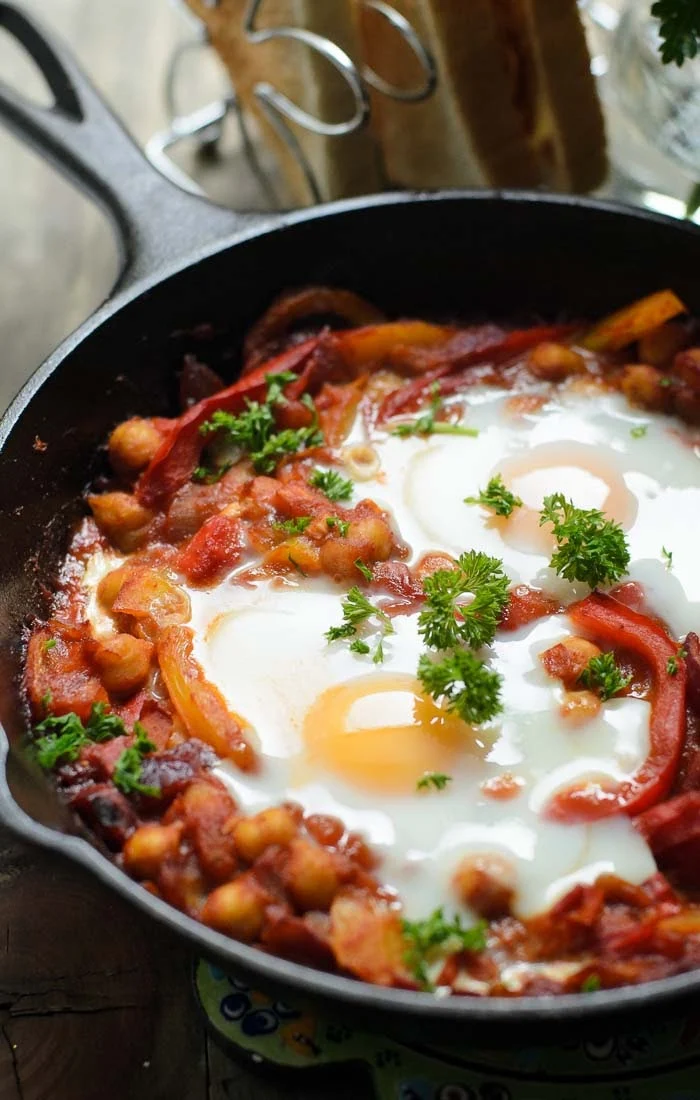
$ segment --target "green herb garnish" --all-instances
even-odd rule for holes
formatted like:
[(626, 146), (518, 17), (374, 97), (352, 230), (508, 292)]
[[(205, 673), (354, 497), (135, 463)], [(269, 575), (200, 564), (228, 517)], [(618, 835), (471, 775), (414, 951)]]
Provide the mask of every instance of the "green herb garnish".
[(292, 554), (288, 554), (288, 560), (298, 574), (303, 577), (307, 577), (307, 574), (299, 563), (295, 559)]
[(637, 439), (642, 438), (646, 436), (648, 431), (648, 425), (637, 425), (630, 430), (631, 437)]
[(508, 490), (500, 474), (490, 479), (486, 489), (480, 491), (478, 497), (465, 497), (464, 504), (478, 504), (493, 511), (497, 515), (507, 517), (511, 515), (514, 509), (523, 505), (523, 501)]
[(200, 426), (200, 433), (205, 436), (215, 434), (228, 445), (248, 454), (257, 473), (272, 474), (281, 459), (302, 449), (320, 445), (324, 438), (315, 426), (293, 429), (276, 430), (276, 423), (271, 404), (262, 404), (246, 399), (246, 408), (238, 416), (222, 410), (216, 410), (210, 419)]
[(297, 375), (291, 371), (266, 374), (266, 381), (267, 389), (266, 400), (268, 404), (273, 405), (284, 404), (286, 400), (283, 390), (286, 385), (297, 380)]
[(143, 760), (144, 756), (156, 750), (156, 745), (149, 739), (146, 731), (140, 723), (136, 722), (134, 726), (135, 741), (131, 746), (123, 751), (117, 760), (112, 777), (113, 784), (125, 794), (139, 794), (151, 797), (159, 797), (160, 789), (153, 786), (146, 785), (141, 781)]
[(373, 579), (373, 570), (368, 566), (359, 558), (354, 561), (355, 566), (365, 579), (370, 583)]
[(350, 645), (349, 648), (351, 651), (362, 655), (370, 654), (371, 648), (367, 643), (357, 637)]
[[(424, 579), (423, 586), (427, 600), (418, 620), (420, 634), (428, 646), (438, 649), (448, 649), (466, 642), (471, 647), (476, 649), (493, 641), (502, 612), (508, 601), (509, 580), (502, 568), (502, 561), (473, 550), (461, 555), (454, 569), (439, 570)], [(472, 594), (473, 598), (470, 603), (462, 602), (462, 597)]]
[(54, 648), (57, 643), (55, 638), (47, 638), (43, 643), (42, 647), (44, 652), (48, 652)]
[(550, 565), (556, 572), (569, 581), (582, 581), (594, 588), (598, 585), (616, 581), (626, 573), (630, 559), (629, 549), (621, 525), (605, 518), (603, 513), (595, 509), (585, 510), (578, 508), (560, 492), (545, 497), (540, 515), (540, 527), (551, 522), (558, 548), (551, 559)]
[(231, 468), (234, 463), (226, 462), (218, 466), (210, 467), (203, 465), (197, 466), (193, 472), (192, 476), (192, 480), (201, 484), (212, 485), (218, 483), (221, 479)]
[(346, 538), (347, 536), (350, 524), (349, 521), (345, 521), (333, 516), (329, 516), (326, 520), (327, 527), (332, 530), (333, 529), (337, 530), (341, 538)]
[(678, 671), (678, 661), (687, 658), (687, 651), (682, 648), (678, 650), (677, 654), (669, 658), (667, 662), (667, 673), (671, 676), (675, 676)]
[(427, 436), (434, 434), (439, 434), (474, 437), (478, 436), (479, 430), (472, 428), (435, 419), (443, 406), (438, 383), (433, 383), (431, 390), (432, 395), (429, 409), (414, 420), (399, 424), (392, 430), (391, 434), (403, 438), (420, 435)]
[(464, 951), (479, 953), (485, 951), (487, 944), (486, 934), (488, 927), (487, 921), (480, 921), (470, 927), (463, 927), (460, 915), (456, 915), (452, 921), (445, 920), (443, 909), (439, 907), (430, 917), (423, 921), (404, 921), (402, 926), (408, 945), (405, 961), (424, 988), (431, 988), (426, 966), (431, 963), (454, 953)]
[(602, 983), (600, 977), (595, 974), (591, 974), (582, 981), (580, 989), (584, 993), (589, 993), (599, 991), (602, 987)]
[[(330, 628), (325, 634), (326, 639), (331, 642), (356, 636), (358, 627), (374, 616), (380, 623), (380, 636), (373, 655), (374, 664), (384, 661), (383, 641), (387, 636), (395, 633), (390, 619), (381, 609), (372, 604), (357, 586), (352, 586), (342, 603), (343, 621), (341, 625)], [(349, 647), (354, 652), (365, 655), (370, 652), (370, 646), (360, 639), (356, 639)]]
[(351, 498), (354, 486), (352, 481), (344, 478), (334, 470), (325, 470), (318, 468), (311, 473), (308, 484), (318, 489), (330, 500), (335, 502), (346, 501)]
[(632, 680), (631, 676), (624, 676), (616, 662), (613, 653), (607, 652), (591, 658), (579, 677), (580, 682), (588, 689), (597, 692), (602, 700), (606, 701), (625, 689)]
[(666, 562), (666, 569), (669, 571), (673, 568), (673, 553), (662, 546), (661, 553), (664, 558)]
[(417, 674), (426, 692), (438, 700), (444, 697), (449, 712), (457, 713), (463, 720), (471, 725), (479, 725), (489, 720), (501, 711), (502, 707), (500, 696), (501, 676), (490, 669), (469, 650), (457, 649), (435, 661), (430, 654), (423, 654), (419, 660)]
[(103, 742), (127, 733), (123, 720), (113, 713), (107, 713), (106, 704), (98, 703), (92, 705), (90, 716), (86, 725), (72, 712), (64, 715), (48, 717), (34, 727), (34, 733), (42, 735), (34, 742), (34, 750), (38, 763), (46, 770), (52, 770), (57, 764), (76, 760), (84, 746), (91, 742)]
[(274, 523), (274, 527), (289, 536), (294, 536), (302, 534), (312, 522), (312, 517), (304, 516), (302, 517), (297, 517), (283, 521), (278, 521)]
[(656, 0), (651, 9), (651, 14), (660, 21), (661, 56), (664, 63), (674, 63), (679, 66), (683, 65), (686, 59), (692, 59), (697, 56), (700, 45), (700, 5), (697, 0)]
[(452, 780), (452, 776), (441, 773), (427, 772), (418, 780), (416, 786), (418, 791), (433, 789), (440, 791), (444, 790)]

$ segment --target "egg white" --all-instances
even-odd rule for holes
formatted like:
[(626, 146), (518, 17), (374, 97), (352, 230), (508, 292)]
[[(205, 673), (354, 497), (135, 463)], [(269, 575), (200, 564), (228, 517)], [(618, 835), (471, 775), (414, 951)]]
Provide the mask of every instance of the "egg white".
[[(501, 634), (483, 655), (503, 677), (503, 714), (468, 737), (444, 792), (378, 793), (372, 787), (305, 760), (304, 723), (310, 708), (325, 690), (362, 679), (415, 673), (422, 646), (415, 616), (397, 616), (381, 667), (350, 651), (346, 642), (326, 643), (324, 631), (341, 620), (342, 588), (323, 578), (270, 579), (252, 587), (238, 584), (235, 573), (210, 590), (190, 590), (196, 658), (238, 715), (255, 731), (262, 760), (260, 775), (250, 778), (224, 762), (216, 770), (245, 812), (252, 812), (292, 798), (310, 812), (337, 815), (350, 830), (360, 831), (381, 857), (379, 875), (402, 898), (408, 917), (420, 918), (441, 904), (450, 912), (460, 907), (450, 881), (462, 855), (495, 852), (510, 859), (516, 871), (515, 913), (527, 917), (546, 909), (576, 883), (591, 882), (604, 871), (638, 884), (656, 871), (649, 848), (625, 814), (589, 825), (563, 825), (545, 821), (539, 813), (554, 791), (586, 778), (623, 779), (633, 774), (648, 753), (649, 704), (631, 697), (608, 701), (595, 719), (576, 727), (560, 716), (561, 685), (544, 674), (537, 655), (573, 631), (566, 615), (554, 615), (512, 634)], [(369, 437), (359, 416), (351, 440), (372, 443), (381, 458), (376, 478), (356, 485), (354, 501), (370, 496), (391, 514), (397, 531), (410, 547), (409, 563), (429, 551), (482, 550), (501, 559), (511, 581), (542, 587), (568, 603), (588, 593), (586, 585), (566, 583), (548, 567), (550, 550), (514, 540), (482, 507), (463, 503), (509, 464), (519, 467), (525, 505), (538, 510), (544, 494), (562, 491), (580, 507), (601, 507), (612, 484), (622, 505), (631, 557), (629, 577), (642, 583), (653, 609), (679, 638), (700, 625), (700, 574), (693, 549), (700, 544), (700, 453), (690, 430), (663, 416), (637, 413), (617, 394), (563, 389), (533, 412), (515, 413), (509, 393), (484, 386), (469, 391), (466, 422), (480, 433), (475, 438), (440, 435), (403, 439), (375, 430)], [(408, 698), (371, 696), (352, 712), (355, 725), (404, 721)], [(97, 582), (111, 562), (104, 556), (89, 563), (84, 585), (91, 595), (87, 611), (97, 630), (107, 629), (93, 596)], [(516, 775), (522, 784), (516, 797), (501, 802), (483, 793), (483, 782), (503, 774)], [(673, 553), (672, 570), (662, 555), (662, 546)], [(640, 425), (647, 429), (644, 437), (630, 435)], [(376, 706), (395, 708), (393, 719)]]

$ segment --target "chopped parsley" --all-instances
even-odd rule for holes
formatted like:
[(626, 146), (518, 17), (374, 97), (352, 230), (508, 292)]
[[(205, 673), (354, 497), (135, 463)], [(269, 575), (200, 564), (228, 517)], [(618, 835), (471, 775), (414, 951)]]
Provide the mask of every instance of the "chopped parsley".
[(444, 697), (449, 712), (455, 713), (466, 722), (472, 725), (479, 725), (489, 720), (501, 711), (502, 707), (500, 696), (501, 676), (490, 669), (470, 651), (463, 649), (456, 649), (437, 660), (427, 653), (420, 656), (417, 674), (426, 692), (438, 700)]
[(192, 480), (201, 484), (212, 485), (217, 483), (231, 468), (233, 463), (229, 462), (225, 462), (217, 466), (211, 467), (204, 465), (197, 466), (193, 472), (192, 476)]
[(642, 438), (646, 436), (648, 431), (648, 425), (637, 425), (630, 430), (631, 437), (637, 439)]
[(269, 405), (273, 405), (284, 404), (286, 400), (283, 390), (286, 385), (297, 380), (297, 375), (291, 371), (285, 371), (283, 372), (266, 374), (266, 381), (267, 389), (266, 400)]
[(662, 546), (661, 553), (666, 563), (666, 569), (669, 571), (673, 568), (673, 553)]
[(296, 517), (283, 521), (278, 521), (274, 523), (274, 527), (289, 536), (293, 536), (303, 534), (304, 532), (312, 522), (312, 517), (306, 516)]
[(442, 406), (438, 383), (434, 383), (431, 387), (431, 399), (429, 409), (414, 420), (399, 424), (392, 430), (391, 434), (403, 438), (420, 435), (427, 436), (434, 434), (439, 434), (474, 437), (478, 436), (478, 430), (461, 425), (437, 420), (437, 416)]
[(358, 632), (358, 627), (364, 624), (373, 617), (379, 621), (380, 627), (379, 639), (373, 654), (373, 663), (381, 663), (384, 659), (383, 641), (387, 636), (395, 633), (390, 619), (381, 609), (372, 604), (357, 586), (353, 586), (342, 601), (343, 623), (328, 630), (325, 635), (328, 642), (349, 638), (355, 638), (349, 648), (354, 652), (365, 655), (371, 652), (370, 646), (361, 639), (355, 637)]
[(687, 658), (687, 651), (681, 647), (677, 653), (677, 654), (669, 658), (666, 666), (668, 675), (675, 676), (678, 671), (678, 661)]
[(452, 780), (451, 776), (443, 773), (427, 772), (417, 781), (416, 790), (426, 790), (433, 789), (439, 791), (443, 791)]
[(288, 556), (288, 560), (293, 567), (297, 573), (303, 577), (307, 577), (307, 574), (302, 567), (290, 553)]
[(443, 908), (438, 908), (426, 920), (415, 922), (404, 920), (402, 925), (408, 948), (405, 961), (423, 987), (431, 988), (426, 965), (457, 952), (466, 951), (477, 953), (483, 952), (487, 945), (486, 934), (488, 926), (486, 921), (480, 921), (470, 927), (464, 927), (458, 914), (451, 922), (445, 918)]
[(43, 643), (43, 652), (48, 652), (54, 648), (57, 643), (55, 638), (47, 638)]
[(354, 561), (355, 566), (365, 579), (370, 583), (373, 579), (373, 570), (368, 566), (359, 558)]
[(334, 516), (329, 516), (326, 520), (327, 527), (331, 530), (336, 529), (342, 539), (347, 537), (350, 524), (348, 521), (344, 521)]
[(135, 739), (132, 745), (123, 751), (116, 762), (112, 778), (114, 785), (125, 794), (139, 794), (152, 797), (159, 797), (160, 789), (156, 787), (147, 785), (142, 782), (142, 768), (144, 756), (156, 750), (156, 745), (149, 739), (146, 731), (140, 723), (136, 722), (134, 726)]
[[(439, 570), (424, 579), (423, 586), (427, 602), (418, 619), (419, 631), (427, 646), (443, 650), (466, 643), (475, 650), (493, 641), (502, 612), (508, 601), (509, 580), (503, 571), (502, 561), (474, 550), (461, 554), (454, 569)], [(462, 602), (462, 597), (471, 594), (474, 598), (468, 603)]]
[(352, 481), (343, 477), (336, 471), (317, 468), (310, 474), (309, 483), (312, 487), (319, 489), (332, 502), (346, 501), (351, 498), (354, 486)]
[(46, 770), (51, 770), (59, 764), (73, 761), (77, 759), (83, 747), (90, 742), (102, 742), (127, 734), (124, 723), (117, 715), (107, 712), (106, 703), (97, 703), (92, 706), (89, 719), (85, 726), (76, 713), (48, 717), (34, 727), (34, 733), (40, 735), (34, 743), (34, 750), (38, 763)]
[(612, 652), (607, 652), (591, 658), (579, 677), (580, 682), (589, 690), (596, 691), (602, 700), (606, 701), (626, 688), (631, 681), (632, 677), (623, 675)]
[(582, 993), (589, 993), (599, 991), (602, 987), (602, 983), (600, 977), (596, 974), (590, 974), (582, 981), (580, 989)]
[(508, 490), (500, 474), (490, 479), (486, 489), (479, 492), (478, 496), (465, 498), (464, 503), (469, 504), (478, 504), (493, 511), (496, 515), (507, 517), (513, 513), (514, 509), (523, 506), (523, 501)]
[(221, 410), (216, 410), (211, 417), (200, 426), (200, 433), (205, 436), (214, 435), (223, 443), (249, 456), (256, 472), (262, 474), (272, 474), (281, 459), (302, 449), (320, 445), (324, 440), (316, 425), (294, 429), (283, 429), (278, 431), (272, 404), (268, 402), (264, 404), (246, 398), (245, 409), (237, 415)]
[(587, 510), (578, 508), (560, 492), (545, 497), (540, 515), (540, 527), (551, 522), (558, 547), (551, 559), (550, 567), (567, 580), (584, 582), (594, 588), (602, 584), (616, 581), (626, 573), (630, 560), (630, 553), (622, 527), (613, 521), (606, 519), (603, 513), (595, 509)]

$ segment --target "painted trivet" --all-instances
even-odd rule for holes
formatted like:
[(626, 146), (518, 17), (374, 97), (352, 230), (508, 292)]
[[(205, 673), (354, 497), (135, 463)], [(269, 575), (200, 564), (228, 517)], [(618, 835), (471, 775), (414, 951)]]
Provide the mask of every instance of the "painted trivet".
[(428, 1053), (318, 1016), (300, 1001), (290, 1005), (276, 1000), (201, 960), (196, 966), (195, 985), (200, 1003), (215, 1036), (257, 1065), (299, 1071), (351, 1064), (365, 1066), (367, 1073), (367, 1096), (380, 1100), (592, 1100), (682, 1100), (700, 1100), (700, 1014), (687, 1021), (668, 1021), (628, 1034), (583, 1041), (556, 1047), (529, 1047), (518, 1051), (460, 1048), (432, 1048)]

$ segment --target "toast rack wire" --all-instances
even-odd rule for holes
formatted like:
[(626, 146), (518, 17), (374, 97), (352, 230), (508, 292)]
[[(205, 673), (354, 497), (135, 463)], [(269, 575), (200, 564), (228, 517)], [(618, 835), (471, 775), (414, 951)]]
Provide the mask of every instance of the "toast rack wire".
[[(322, 202), (321, 187), (294, 128), (331, 139), (341, 139), (362, 130), (369, 123), (371, 112), (369, 88), (397, 102), (420, 103), (433, 95), (437, 86), (437, 68), (432, 54), (410, 21), (385, 0), (360, 0), (361, 7), (375, 12), (386, 20), (413, 53), (421, 69), (422, 81), (415, 87), (406, 89), (392, 85), (368, 65), (358, 66), (344, 49), (330, 39), (302, 27), (290, 25), (258, 28), (258, 15), (266, 0), (250, 0), (243, 18), (243, 33), (253, 47), (275, 40), (301, 43), (336, 70), (351, 93), (352, 113), (341, 122), (329, 122), (305, 110), (269, 82), (261, 81), (254, 86), (253, 93), (264, 115), (292, 154), (304, 175), (313, 203)], [(168, 153), (181, 141), (194, 138), (202, 148), (217, 148), (227, 117), (233, 116), (237, 124), (244, 153), (271, 206), (279, 205), (269, 174), (262, 166), (246, 115), (233, 87), (224, 96), (189, 114), (179, 114), (177, 90), (184, 57), (209, 45), (207, 30), (198, 20), (193, 36), (182, 42), (172, 54), (166, 73), (165, 96), (169, 126), (151, 138), (146, 147), (147, 156), (161, 172), (190, 191), (201, 190), (173, 161)], [(205, 0), (208, 6), (216, 7), (220, 0)]]

